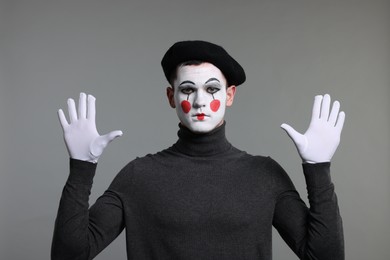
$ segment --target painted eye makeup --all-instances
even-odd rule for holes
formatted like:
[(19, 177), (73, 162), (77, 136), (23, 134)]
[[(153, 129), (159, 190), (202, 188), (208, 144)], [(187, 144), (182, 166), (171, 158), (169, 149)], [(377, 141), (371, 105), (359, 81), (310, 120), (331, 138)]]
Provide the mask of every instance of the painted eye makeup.
[(187, 95), (192, 94), (195, 90), (194, 88), (190, 87), (180, 87), (180, 92)]
[(206, 84), (206, 89), (207, 93), (211, 94), (215, 94), (217, 92), (221, 89), (220, 82), (218, 79), (214, 78), (210, 78), (205, 84)]
[(211, 94), (214, 94), (220, 90), (220, 88), (216, 87), (207, 87), (206, 91)]

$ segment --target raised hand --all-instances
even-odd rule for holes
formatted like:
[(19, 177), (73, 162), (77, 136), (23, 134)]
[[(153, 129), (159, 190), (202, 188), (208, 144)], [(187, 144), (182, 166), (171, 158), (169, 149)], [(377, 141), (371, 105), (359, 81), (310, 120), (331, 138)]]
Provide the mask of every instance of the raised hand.
[(331, 100), (330, 96), (327, 94), (323, 96), (321, 95), (316, 96), (314, 102), (311, 121), (308, 129), (303, 135), (299, 133), (290, 126), (286, 124), (282, 124), (281, 126), (293, 141), (303, 162), (312, 163), (330, 162), (330, 161), (338, 146), (340, 141), (340, 137), (345, 119), (345, 112), (339, 112), (340, 106), (339, 102), (335, 100), (330, 112), (330, 106)]
[(69, 154), (71, 158), (96, 163), (99, 157), (102, 153), (105, 147), (115, 138), (122, 135), (122, 131), (113, 131), (105, 135), (100, 136), (96, 129), (95, 116), (95, 97), (91, 95), (87, 95), (84, 93), (80, 93), (78, 109), (78, 114), (77, 112), (75, 103), (73, 99), (69, 98), (67, 102), (70, 122), (67, 121), (62, 109), (58, 109), (58, 115), (64, 134), (64, 138)]

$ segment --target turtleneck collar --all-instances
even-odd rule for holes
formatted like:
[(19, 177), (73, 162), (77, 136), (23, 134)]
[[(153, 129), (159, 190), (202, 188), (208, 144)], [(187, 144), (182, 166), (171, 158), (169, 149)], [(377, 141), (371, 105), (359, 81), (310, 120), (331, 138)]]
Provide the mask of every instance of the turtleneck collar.
[(218, 154), (225, 152), (231, 148), (231, 145), (226, 138), (225, 133), (225, 125), (226, 125), (225, 121), (222, 125), (207, 133), (198, 134), (192, 132), (187, 128), (180, 124), (178, 133), (179, 140), (173, 145), (177, 150), (182, 153), (191, 156), (197, 156), (201, 157), (210, 156)]

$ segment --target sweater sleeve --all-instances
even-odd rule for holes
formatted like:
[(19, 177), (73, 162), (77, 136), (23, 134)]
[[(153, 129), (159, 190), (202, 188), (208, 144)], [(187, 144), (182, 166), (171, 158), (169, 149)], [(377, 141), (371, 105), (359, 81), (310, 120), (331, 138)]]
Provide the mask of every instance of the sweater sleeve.
[(278, 165), (276, 166), (285, 180), (283, 186), (288, 188), (281, 191), (278, 195), (274, 215), (273, 225), (277, 229), (281, 236), (300, 259), (313, 259), (340, 260), (344, 259), (344, 243), (342, 221), (339, 211), (337, 200), (330, 174), (330, 163), (320, 163), (318, 164), (303, 164), (303, 169), (306, 181), (308, 196), (310, 207), (308, 208), (300, 198), (291, 181), (282, 168)]
[(70, 159), (70, 173), (63, 190), (55, 223), (51, 252), (51, 259), (55, 260), (72, 259), (92, 259), (117, 237), (123, 229), (122, 204), (118, 196), (113, 192), (107, 191), (98, 199), (94, 205), (89, 208), (89, 197), (96, 168), (96, 164), (88, 162)]

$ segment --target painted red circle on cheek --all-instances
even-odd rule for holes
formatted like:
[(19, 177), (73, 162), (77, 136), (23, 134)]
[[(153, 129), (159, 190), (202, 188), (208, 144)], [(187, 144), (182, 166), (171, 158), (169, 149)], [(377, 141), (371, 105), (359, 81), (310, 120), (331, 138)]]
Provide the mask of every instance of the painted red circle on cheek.
[(181, 103), (182, 111), (183, 109), (184, 113), (188, 113), (191, 109), (191, 105), (189, 101), (185, 100), (184, 99)]
[(218, 110), (220, 106), (220, 101), (217, 99), (213, 100), (210, 104), (210, 107), (213, 112), (219, 111)]

